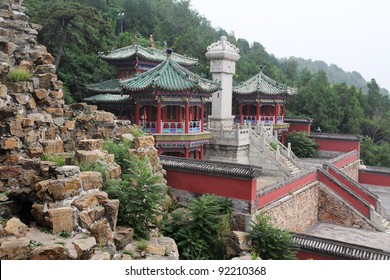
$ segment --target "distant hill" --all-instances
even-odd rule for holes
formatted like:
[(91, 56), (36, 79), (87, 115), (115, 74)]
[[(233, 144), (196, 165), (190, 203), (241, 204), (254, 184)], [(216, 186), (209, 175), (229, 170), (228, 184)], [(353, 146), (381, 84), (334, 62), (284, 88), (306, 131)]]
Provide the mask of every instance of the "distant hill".
[[(312, 73), (315, 73), (322, 70), (327, 74), (328, 79), (332, 84), (339, 83), (344, 83), (348, 85), (353, 86), (361, 88), (366, 94), (368, 90), (367, 85), (368, 81), (363, 78), (361, 74), (355, 71), (349, 72), (345, 71), (341, 68), (334, 64), (330, 64), (330, 65), (323, 61), (314, 60), (294, 57), (284, 58), (280, 59), (281, 61), (292, 60), (297, 61), (297, 68), (299, 72), (305, 68)], [(384, 95), (390, 95), (388, 90), (384, 88), (381, 88), (381, 93)]]

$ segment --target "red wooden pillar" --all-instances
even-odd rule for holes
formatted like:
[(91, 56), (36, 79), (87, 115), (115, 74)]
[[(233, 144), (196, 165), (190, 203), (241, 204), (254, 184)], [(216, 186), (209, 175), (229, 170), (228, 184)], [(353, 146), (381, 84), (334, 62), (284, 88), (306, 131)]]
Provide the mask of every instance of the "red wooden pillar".
[(239, 116), (240, 122), (239, 120), (240, 124), (243, 124), (243, 105), (241, 102), (239, 105)]
[(277, 103), (275, 103), (275, 118), (274, 123), (277, 124), (277, 120), (280, 113), (280, 105)]
[(260, 116), (261, 104), (259, 100), (257, 101), (256, 112), (256, 123), (259, 123), (260, 119)]
[(204, 155), (204, 151), (203, 144), (200, 149), (199, 158), (201, 161), (203, 159)]
[(185, 101), (185, 133), (188, 134), (189, 132), (190, 115), (189, 108), (189, 102), (187, 101)]
[(198, 154), (198, 150), (195, 150), (194, 153), (194, 159), (198, 159), (199, 158)]
[(200, 126), (201, 132), (204, 132), (204, 104), (202, 99), (201, 103), (200, 120)]
[(156, 127), (157, 133), (162, 133), (162, 116), (161, 118), (162, 114), (162, 100), (158, 99), (160, 100), (157, 100), (157, 122)]
[(135, 124), (138, 126), (140, 126), (140, 106), (139, 102), (136, 102), (135, 113)]
[(190, 151), (188, 147), (185, 147), (184, 150), (184, 156), (185, 158), (189, 158), (190, 156)]

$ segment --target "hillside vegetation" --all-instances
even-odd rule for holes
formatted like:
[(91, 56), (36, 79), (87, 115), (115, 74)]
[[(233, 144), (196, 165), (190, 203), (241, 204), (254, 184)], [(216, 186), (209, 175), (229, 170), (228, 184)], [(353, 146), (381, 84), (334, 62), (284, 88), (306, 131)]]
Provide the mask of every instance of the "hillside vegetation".
[(249, 42), (243, 38), (238, 38), (222, 29), (214, 29), (209, 20), (193, 9), (189, 0), (56, 0), (49, 1), (40, 0), (28, 0), (27, 4), (31, 21), (43, 26), (38, 38), (56, 58), (57, 70), (60, 79), (64, 81), (67, 92), (66, 98), (67, 102), (80, 101), (86, 94), (85, 85), (113, 78), (114, 69), (97, 57), (98, 52), (126, 46), (132, 43), (135, 33), (139, 38), (139, 42), (146, 46), (150, 35), (153, 35), (156, 45), (161, 48), (165, 42), (177, 52), (198, 58), (200, 63), (191, 70), (210, 78), (209, 65), (204, 54), (208, 45), (217, 40), (222, 35), (228, 36), (228, 40), (239, 48), (241, 57), (237, 64), (235, 80), (242, 81), (259, 72), (261, 66), (265, 74), (276, 80), (298, 88), (300, 93), (289, 100), (288, 109), (290, 115), (308, 116), (314, 119), (313, 128), (320, 126), (323, 132), (364, 134), (362, 157), (366, 164), (385, 166), (390, 166), (390, 100), (373, 78), (367, 84), (358, 72), (346, 73), (335, 65), (327, 65), (321, 62), (312, 62), (294, 58), (281, 60), (268, 53), (260, 42)]

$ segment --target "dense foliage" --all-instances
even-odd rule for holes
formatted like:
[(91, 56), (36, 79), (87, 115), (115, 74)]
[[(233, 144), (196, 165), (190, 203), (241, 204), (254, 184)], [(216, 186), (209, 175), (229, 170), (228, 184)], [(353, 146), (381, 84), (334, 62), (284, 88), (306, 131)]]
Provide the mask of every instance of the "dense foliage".
[(226, 258), (226, 250), (231, 232), (231, 221), (232, 203), (230, 200), (224, 199), (211, 195), (204, 195), (199, 198), (191, 201), (187, 209), (179, 208), (172, 213), (168, 220), (165, 221), (164, 230), (165, 234), (174, 238), (177, 243), (181, 258), (189, 260), (217, 260)]
[[(192, 69), (199, 74), (210, 77), (209, 64), (204, 54), (208, 45), (224, 35), (239, 48), (241, 57), (237, 64), (235, 80), (242, 81), (259, 72), (261, 66), (267, 75), (276, 80), (298, 88), (299, 93), (288, 101), (287, 110), (289, 115), (313, 117), (313, 127), (321, 126), (322, 132), (361, 134), (370, 138), (372, 142), (366, 141), (365, 145), (371, 150), (379, 149), (375, 146), (386, 146), (390, 140), (390, 100), (374, 79), (365, 84), (359, 73), (346, 73), (334, 65), (327, 66), (320, 62), (312, 62), (299, 59), (286, 59), (280, 60), (269, 54), (259, 42), (250, 43), (242, 38), (238, 38), (222, 29), (214, 29), (209, 21), (192, 8), (190, 0), (57, 0), (50, 1), (40, 0), (28, 0), (27, 4), (31, 21), (43, 25), (43, 29), (39, 34), (39, 41), (48, 47), (49, 51), (55, 55), (59, 77), (65, 84), (67, 102), (79, 101), (88, 94), (85, 89), (86, 85), (112, 78), (115, 70), (105, 62), (98, 58), (97, 52), (125, 46), (132, 43), (134, 35), (138, 35), (140, 44), (147, 45), (147, 39), (152, 33), (157, 47), (161, 47), (165, 41), (174, 51), (198, 58), (200, 63)], [(366, 154), (362, 153), (362, 160), (374, 165), (389, 166), (385, 159), (378, 157), (365, 158)]]
[(150, 164), (148, 158), (143, 158), (133, 157), (131, 160), (131, 167), (126, 173), (122, 175), (122, 180), (113, 180), (108, 183), (105, 189), (111, 198), (117, 199), (120, 201), (120, 205), (118, 213), (118, 223), (121, 225), (128, 226), (134, 229), (135, 237), (139, 239), (148, 239), (151, 225), (157, 225), (158, 223), (157, 218), (161, 213), (162, 198), (163, 188), (161, 175), (157, 175), (152, 172), (148, 165)]
[(264, 260), (290, 260), (295, 259), (295, 251), (297, 248), (293, 241), (290, 233), (284, 230), (279, 229), (273, 226), (270, 222), (271, 217), (263, 213), (261, 213), (255, 216), (255, 220), (252, 224), (252, 228), (250, 232), (251, 236), (252, 248), (252, 253), (258, 256)]
[(307, 132), (303, 131), (298, 131), (300, 132), (294, 132), (290, 133), (287, 135), (286, 142), (290, 142), (291, 144), (291, 148), (295, 155), (301, 158), (309, 158), (316, 157), (317, 155), (318, 144), (312, 139), (309, 136)]

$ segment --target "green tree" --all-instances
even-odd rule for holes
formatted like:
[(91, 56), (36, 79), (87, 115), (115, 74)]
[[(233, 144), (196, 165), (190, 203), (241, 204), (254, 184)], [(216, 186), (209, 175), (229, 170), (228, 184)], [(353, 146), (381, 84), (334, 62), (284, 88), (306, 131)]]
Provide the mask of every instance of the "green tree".
[(222, 199), (216, 197), (212, 195), (204, 195), (197, 199), (192, 200), (188, 208), (188, 219), (173, 236), (177, 243), (180, 253), (182, 259), (195, 260), (202, 260), (222, 259), (226, 258), (226, 248), (231, 232), (230, 226), (231, 220), (232, 204), (230, 200)]
[(131, 168), (123, 176), (123, 180), (119, 181), (113, 181), (107, 186), (106, 190), (110, 197), (118, 199), (120, 201), (120, 205), (118, 213), (118, 223), (122, 225), (131, 227), (134, 229), (135, 237), (139, 239), (148, 239), (151, 225), (157, 226), (158, 224), (157, 217), (161, 214), (162, 196), (163, 191), (162, 176), (154, 174), (151, 172), (149, 159), (146, 157), (142, 159), (134, 156), (131, 160)]
[(267, 260), (290, 260), (295, 259), (295, 255), (296, 245), (292, 240), (291, 234), (287, 231), (279, 229), (273, 226), (270, 222), (271, 217), (263, 212), (255, 216), (255, 219), (252, 223), (252, 227), (250, 233), (252, 244), (252, 252), (258, 256), (262, 259)]
[(317, 155), (318, 145), (313, 139), (309, 137), (308, 133), (304, 131), (299, 131), (297, 132), (292, 132), (287, 135), (286, 142), (290, 142), (291, 144), (291, 148), (295, 155), (301, 158), (309, 158), (316, 157)]

